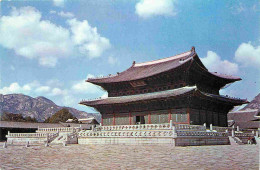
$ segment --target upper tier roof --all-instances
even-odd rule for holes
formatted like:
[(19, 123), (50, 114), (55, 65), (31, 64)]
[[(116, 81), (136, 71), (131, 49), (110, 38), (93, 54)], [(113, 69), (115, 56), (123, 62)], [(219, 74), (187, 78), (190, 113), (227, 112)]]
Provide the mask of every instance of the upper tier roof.
[[(90, 78), (86, 81), (98, 84), (103, 83), (108, 83), (119, 82), (136, 80), (148, 77), (174, 69), (188, 62), (192, 62), (193, 58), (197, 55), (193, 46), (192, 49), (189, 51), (170, 57), (152, 61), (140, 63), (135, 63), (134, 61), (132, 66), (126, 70), (116, 75), (112, 75), (107, 77), (94, 78)], [(210, 72), (213, 76), (219, 77), (224, 79), (233, 80), (231, 81), (242, 80), (238, 77), (228, 76), (227, 75)], [(203, 65), (203, 69), (207, 70)]]
[(226, 96), (216, 95), (206, 93), (199, 91), (197, 87), (195, 86), (187, 86), (181, 88), (156, 92), (141, 94), (125, 96), (111, 97), (110, 97), (103, 99), (89, 100), (80, 102), (80, 104), (86, 105), (89, 106), (103, 105), (108, 104), (115, 104), (130, 103), (134, 102), (151, 100), (156, 99), (160, 99), (184, 95), (195, 91), (204, 96), (207, 97), (216, 99), (220, 101), (224, 101), (233, 103), (235, 105), (240, 105), (248, 102), (247, 100), (231, 98)]

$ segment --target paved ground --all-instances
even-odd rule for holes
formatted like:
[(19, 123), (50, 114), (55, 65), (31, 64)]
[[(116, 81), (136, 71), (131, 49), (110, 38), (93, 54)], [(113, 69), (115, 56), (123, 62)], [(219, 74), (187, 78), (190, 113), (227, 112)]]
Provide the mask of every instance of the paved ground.
[(32, 146), (28, 148), (24, 146), (10, 146), (5, 149), (2, 147), (3, 143), (1, 143), (0, 154), (0, 169), (95, 169), (164, 169), (230, 169), (259, 169), (259, 146), (253, 145), (246, 145), (232, 146), (228, 145), (218, 146), (205, 146), (183, 147), (173, 147), (169, 145), (137, 145), (133, 146), (129, 145), (71, 145), (64, 147), (61, 145), (53, 145), (47, 148), (42, 145), (40, 146)]

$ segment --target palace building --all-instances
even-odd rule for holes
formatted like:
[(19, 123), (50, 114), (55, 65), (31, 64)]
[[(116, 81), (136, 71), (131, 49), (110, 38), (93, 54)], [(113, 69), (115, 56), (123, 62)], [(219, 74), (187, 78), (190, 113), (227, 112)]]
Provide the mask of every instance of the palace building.
[(241, 80), (241, 78), (208, 71), (199, 58), (194, 47), (189, 51), (170, 57), (142, 63), (133, 62), (132, 66), (126, 70), (116, 75), (109, 75), (108, 77), (96, 78), (90, 78), (86, 81), (94, 84), (100, 86), (108, 92), (108, 98), (82, 101), (81, 100), (80, 104), (93, 107), (101, 113), (102, 117), (101, 121), (102, 125), (122, 125), (145, 124), (156, 124), (169, 123), (171, 119), (175, 124), (186, 124), (201, 125), (205, 123), (208, 125), (212, 124), (215, 126), (227, 126), (227, 114), (234, 106), (248, 103), (248, 101), (243, 99), (233, 98), (219, 94), (219, 90), (228, 84)]

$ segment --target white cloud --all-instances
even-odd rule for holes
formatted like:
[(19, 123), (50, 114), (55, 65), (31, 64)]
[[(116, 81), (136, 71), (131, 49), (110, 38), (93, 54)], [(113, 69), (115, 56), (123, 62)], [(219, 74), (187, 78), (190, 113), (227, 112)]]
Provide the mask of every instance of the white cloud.
[(143, 18), (149, 18), (149, 17), (162, 15), (163, 16), (175, 16), (177, 13), (175, 5), (176, 0), (141, 0), (136, 4), (135, 9), (135, 13), (139, 16)]
[(45, 93), (50, 91), (50, 87), (48, 86), (41, 86), (37, 88), (36, 87), (35, 92), (40, 93)]
[(13, 8), (10, 16), (4, 16), (0, 17), (0, 44), (4, 47), (8, 49), (13, 49), (16, 54), (28, 58), (36, 58), (39, 60), (39, 64), (52, 67), (56, 65), (58, 58), (69, 56), (71, 54), (73, 46), (70, 39), (70, 34), (68, 30), (54, 24), (49, 21), (45, 20), (41, 20), (41, 13), (32, 7), (23, 7), (19, 9)]
[(240, 3), (236, 3), (235, 5), (231, 6), (231, 8), (230, 8), (232, 13), (235, 14), (240, 14), (242, 12), (246, 11), (246, 7), (244, 5), (244, 3), (243, 5), (240, 1)]
[(53, 4), (58, 7), (64, 7), (65, 0), (53, 0)]
[(109, 56), (108, 59), (108, 63), (112, 65), (114, 65), (119, 64), (119, 63), (118, 59), (112, 56)]
[[(0, 16), (0, 45), (8, 49), (14, 50), (17, 55), (32, 59), (37, 59), (40, 65), (50, 67), (56, 66), (59, 58), (64, 58), (72, 55), (73, 52), (80, 52), (90, 58), (93, 58), (101, 56), (103, 52), (111, 47), (109, 40), (98, 33), (96, 27), (91, 27), (86, 19), (82, 22), (75, 19), (67, 20), (71, 28), (71, 32), (67, 29), (49, 22), (51, 21), (41, 19), (41, 13), (33, 7), (28, 6), (17, 9), (13, 8), (9, 16)], [(74, 15), (68, 12), (66, 13), (62, 11), (57, 14), (66, 17), (73, 17)], [(50, 13), (58, 13), (55, 11), (50, 11)]]
[(91, 58), (99, 57), (103, 52), (111, 47), (109, 40), (107, 38), (100, 36), (101, 35), (97, 32), (97, 28), (95, 27), (91, 27), (88, 22), (87, 20), (82, 21), (82, 22), (75, 19), (71, 19), (67, 21), (69, 22), (68, 23), (71, 27), (72, 35), (73, 33), (72, 38), (74, 43), (79, 46), (79, 49), (82, 54), (86, 54)]
[(52, 14), (56, 14), (57, 12), (53, 10), (52, 10), (48, 13)]
[(12, 65), (11, 64), (10, 69), (13, 71), (15, 71), (15, 67)]
[(242, 43), (238, 48), (235, 53), (235, 60), (240, 63), (243, 65), (241, 66), (251, 66), (260, 69), (260, 46), (258, 46), (254, 47), (251, 43), (251, 42), (247, 43)]
[[(97, 96), (103, 96), (100, 98), (106, 98), (107, 96), (107, 92), (105, 92), (99, 88), (99, 87), (92, 84), (88, 83), (83, 80), (74, 82), (75, 83), (66, 88), (59, 88), (56, 86), (58, 81), (60, 85), (60, 82), (57, 80), (51, 80), (46, 82), (46, 84), (41, 84), (37, 81), (33, 81), (33, 82), (22, 85), (16, 82), (12, 83), (8, 86), (4, 87), (0, 90), (0, 94), (4, 94), (21, 93), (34, 97), (40, 96), (44, 96), (50, 99), (56, 103), (57, 104), (63, 106), (69, 106), (79, 108), (81, 107), (77, 104), (84, 98), (94, 98)], [(87, 78), (90, 78), (94, 76), (90, 74), (88, 74)]]
[(212, 51), (208, 51), (207, 54), (208, 55), (204, 58), (201, 58), (201, 60), (210, 71), (212, 71), (224, 74), (232, 75), (237, 73), (238, 71), (238, 65), (227, 60), (221, 60), (221, 59), (216, 53)]
[(59, 16), (67, 18), (71, 18), (74, 17), (74, 14), (70, 12), (66, 12), (62, 11), (58, 13)]
[(62, 90), (59, 88), (53, 88), (50, 94), (50, 95), (54, 96), (65, 95), (67, 94), (67, 91), (66, 90)]
[(0, 88), (0, 94), (4, 94), (15, 93), (20, 93), (27, 92), (31, 90), (31, 88), (28, 84), (23, 86), (20, 86), (19, 83), (15, 82), (13, 84), (12, 82), (9, 86), (5, 87), (4, 86), (1, 90)]

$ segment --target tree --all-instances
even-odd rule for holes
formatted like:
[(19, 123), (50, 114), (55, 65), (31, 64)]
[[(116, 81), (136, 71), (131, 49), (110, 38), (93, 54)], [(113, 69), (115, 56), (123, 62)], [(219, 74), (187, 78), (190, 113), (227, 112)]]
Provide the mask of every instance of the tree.
[(48, 123), (52, 123), (65, 122), (69, 119), (78, 119), (72, 115), (69, 111), (68, 109), (64, 108), (60, 110), (54, 114), (50, 117), (49, 117), (43, 122)]
[(4, 111), (3, 115), (1, 116), (1, 120), (3, 121), (7, 121), (22, 122), (38, 122), (36, 118), (33, 118), (29, 116), (23, 117), (22, 114), (15, 114)]

